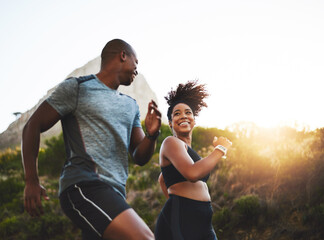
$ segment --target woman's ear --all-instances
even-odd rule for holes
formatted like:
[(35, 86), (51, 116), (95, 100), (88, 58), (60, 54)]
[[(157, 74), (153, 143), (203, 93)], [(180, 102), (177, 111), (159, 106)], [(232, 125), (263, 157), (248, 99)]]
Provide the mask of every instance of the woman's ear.
[(172, 131), (172, 123), (169, 119), (168, 124), (169, 122), (169, 126), (171, 129)]

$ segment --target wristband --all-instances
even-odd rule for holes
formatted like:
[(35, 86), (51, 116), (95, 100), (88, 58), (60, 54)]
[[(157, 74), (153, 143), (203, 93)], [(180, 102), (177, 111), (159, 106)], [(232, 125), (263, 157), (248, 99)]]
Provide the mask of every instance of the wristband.
[(224, 153), (224, 157), (225, 156), (227, 152), (227, 148), (221, 145), (218, 145), (214, 148), (217, 149)]
[(146, 137), (151, 140), (156, 140), (160, 134), (160, 130), (158, 131), (152, 135), (150, 135), (147, 133), (146, 132)]

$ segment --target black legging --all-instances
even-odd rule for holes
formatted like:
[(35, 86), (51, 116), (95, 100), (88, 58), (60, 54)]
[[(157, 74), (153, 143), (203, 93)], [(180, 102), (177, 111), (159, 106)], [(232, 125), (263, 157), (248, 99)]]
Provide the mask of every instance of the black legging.
[(155, 230), (155, 236), (156, 240), (217, 240), (217, 238), (213, 228), (211, 222), (213, 211), (210, 202), (206, 202), (198, 201), (174, 195), (170, 195), (170, 197), (165, 204), (158, 218)]

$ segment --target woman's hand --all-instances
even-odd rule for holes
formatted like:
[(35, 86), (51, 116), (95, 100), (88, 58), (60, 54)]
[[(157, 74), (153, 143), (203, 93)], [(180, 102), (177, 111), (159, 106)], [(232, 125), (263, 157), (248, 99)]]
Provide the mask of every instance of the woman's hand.
[(221, 145), (228, 149), (231, 147), (232, 143), (231, 141), (224, 137), (220, 137), (218, 138), (215, 136), (213, 140), (213, 146), (216, 147), (217, 145)]

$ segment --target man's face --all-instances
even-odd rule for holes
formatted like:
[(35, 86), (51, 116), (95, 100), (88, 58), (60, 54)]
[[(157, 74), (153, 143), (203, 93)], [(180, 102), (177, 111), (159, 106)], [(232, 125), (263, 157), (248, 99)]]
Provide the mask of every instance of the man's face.
[(122, 76), (120, 80), (120, 84), (123, 85), (127, 86), (131, 84), (133, 82), (135, 78), (138, 74), (137, 70), (138, 60), (135, 52), (134, 51), (131, 53), (126, 53), (125, 58), (124, 66), (123, 67)]

